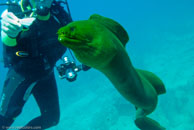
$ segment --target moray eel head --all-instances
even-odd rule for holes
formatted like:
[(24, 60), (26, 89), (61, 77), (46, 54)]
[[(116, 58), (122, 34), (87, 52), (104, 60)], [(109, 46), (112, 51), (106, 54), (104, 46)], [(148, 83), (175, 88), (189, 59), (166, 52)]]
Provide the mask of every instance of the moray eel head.
[(85, 21), (79, 21), (73, 22), (64, 27), (60, 28), (58, 32), (58, 39), (61, 44), (73, 50), (74, 53), (77, 59), (84, 64), (90, 66), (90, 67), (99, 68), (107, 64), (110, 60), (116, 53), (116, 48), (113, 42), (113, 41), (117, 41), (117, 38), (111, 33), (103, 26), (99, 24), (92, 20), (87, 20)]
[(81, 21), (82, 22), (78, 21), (80, 22), (73, 22), (59, 29), (57, 35), (58, 33), (58, 39), (63, 45), (72, 49), (76, 49), (79, 46), (87, 46), (87, 44), (91, 43), (93, 39), (93, 36), (88, 33), (89, 28), (90, 26), (85, 27), (84, 25), (85, 25), (84, 23), (86, 22), (87, 24), (87, 21)]
[(117, 53), (118, 52), (118, 48), (123, 47), (124, 47), (128, 40), (129, 39), (127, 34), (125, 30), (117, 23), (112, 20), (99, 15), (92, 15), (89, 20), (77, 21), (70, 23), (67, 25), (63, 27), (58, 30), (58, 39), (60, 43), (69, 48), (72, 49), (77, 59), (84, 64), (95, 68), (101, 68), (107, 65)]

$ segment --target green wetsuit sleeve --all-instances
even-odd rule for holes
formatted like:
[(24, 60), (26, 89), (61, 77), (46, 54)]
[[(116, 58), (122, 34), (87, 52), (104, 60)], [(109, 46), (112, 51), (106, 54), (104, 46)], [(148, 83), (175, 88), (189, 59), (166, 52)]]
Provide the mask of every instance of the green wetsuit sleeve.
[(7, 46), (8, 46), (12, 47), (17, 45), (17, 43), (16, 38), (12, 38), (8, 36), (5, 32), (1, 31), (1, 39), (3, 43)]

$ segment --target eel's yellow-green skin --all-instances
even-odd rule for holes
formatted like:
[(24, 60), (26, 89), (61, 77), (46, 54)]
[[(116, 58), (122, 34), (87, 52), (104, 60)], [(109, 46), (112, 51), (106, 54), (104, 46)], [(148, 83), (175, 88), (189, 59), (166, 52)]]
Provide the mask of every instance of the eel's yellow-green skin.
[(128, 34), (120, 24), (113, 20), (96, 14), (91, 16), (89, 20), (80, 21), (76, 21), (71, 23), (66, 26), (59, 29), (58, 34), (58, 40), (65, 46), (73, 50), (74, 53), (78, 60), (84, 64), (89, 66), (95, 68), (103, 73), (108, 78), (123, 97), (124, 97), (133, 104), (134, 104), (137, 109), (135, 122), (138, 127), (143, 130), (160, 130), (164, 128), (155, 121), (145, 116), (154, 111), (156, 107), (158, 99), (158, 95), (166, 92), (165, 88), (162, 82), (156, 75), (152, 73), (147, 71), (134, 68), (126, 51), (125, 46), (129, 39)]

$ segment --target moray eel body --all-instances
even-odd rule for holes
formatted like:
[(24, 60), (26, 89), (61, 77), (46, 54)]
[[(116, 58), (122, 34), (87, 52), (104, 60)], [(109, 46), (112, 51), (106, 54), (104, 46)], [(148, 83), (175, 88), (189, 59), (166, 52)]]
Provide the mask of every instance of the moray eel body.
[(129, 39), (128, 35), (124, 28), (120, 24), (113, 20), (96, 14), (90, 17), (89, 20), (77, 21), (71, 23), (66, 26), (59, 29), (58, 34), (58, 40), (65, 46), (73, 50), (75, 55), (79, 61), (86, 65), (94, 68), (102, 72), (108, 78), (123, 97), (124, 97), (133, 104), (134, 104), (137, 110), (136, 113), (136, 118), (135, 122), (138, 127), (143, 130), (159, 130), (164, 128), (160, 126), (157, 122), (145, 116), (154, 111), (156, 107), (158, 99), (158, 95), (166, 92), (164, 85), (160, 79), (156, 75), (152, 73), (147, 71), (134, 68), (126, 51), (125, 46)]

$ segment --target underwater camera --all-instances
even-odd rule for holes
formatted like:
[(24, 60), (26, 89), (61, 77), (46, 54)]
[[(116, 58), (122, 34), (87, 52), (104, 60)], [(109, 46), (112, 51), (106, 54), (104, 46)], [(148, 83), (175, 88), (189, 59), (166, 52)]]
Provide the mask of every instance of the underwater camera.
[(63, 63), (56, 67), (57, 70), (59, 74), (59, 77), (62, 79), (66, 78), (69, 82), (75, 81), (77, 77), (77, 72), (81, 71), (82, 70), (82, 66), (80, 65), (77, 66), (75, 63), (76, 62), (70, 61), (68, 57), (65, 57), (62, 59)]
[(62, 59), (63, 63), (58, 66), (56, 66), (56, 68), (59, 74), (59, 77), (62, 79), (66, 78), (66, 81), (67, 79), (70, 83), (71, 82), (75, 81), (77, 77), (77, 73), (82, 70), (85, 71), (89, 70), (91, 68), (83, 64), (79, 65), (75, 65), (77, 64), (73, 61), (70, 61), (68, 57), (67, 56), (63, 58)]

